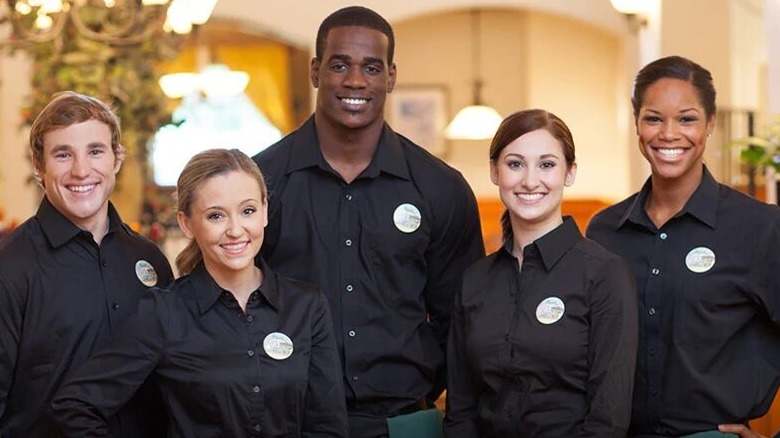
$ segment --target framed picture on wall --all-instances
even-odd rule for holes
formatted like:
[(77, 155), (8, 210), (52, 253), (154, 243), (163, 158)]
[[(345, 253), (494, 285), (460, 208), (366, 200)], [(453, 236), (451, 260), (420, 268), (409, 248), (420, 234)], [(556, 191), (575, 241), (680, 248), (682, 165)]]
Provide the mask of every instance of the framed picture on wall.
[(395, 87), (394, 91), (388, 95), (387, 121), (395, 131), (405, 136), (435, 155), (445, 157), (447, 150), (447, 141), (443, 134), (449, 120), (448, 109), (448, 89), (442, 85), (404, 85)]

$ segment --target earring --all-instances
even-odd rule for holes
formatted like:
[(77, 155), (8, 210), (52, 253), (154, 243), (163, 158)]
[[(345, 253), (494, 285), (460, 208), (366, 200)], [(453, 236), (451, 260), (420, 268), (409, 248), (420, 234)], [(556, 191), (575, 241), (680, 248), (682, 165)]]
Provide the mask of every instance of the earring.
[(710, 132), (707, 133), (707, 138), (710, 138), (712, 135), (712, 133)]

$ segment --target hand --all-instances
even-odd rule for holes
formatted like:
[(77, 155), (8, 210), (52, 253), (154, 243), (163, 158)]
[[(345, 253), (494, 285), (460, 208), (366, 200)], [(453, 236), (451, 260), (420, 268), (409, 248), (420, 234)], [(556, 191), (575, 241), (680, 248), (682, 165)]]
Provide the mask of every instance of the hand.
[(747, 426), (740, 424), (722, 424), (718, 426), (718, 430), (725, 433), (730, 433), (737, 434), (741, 438), (768, 438), (751, 430)]

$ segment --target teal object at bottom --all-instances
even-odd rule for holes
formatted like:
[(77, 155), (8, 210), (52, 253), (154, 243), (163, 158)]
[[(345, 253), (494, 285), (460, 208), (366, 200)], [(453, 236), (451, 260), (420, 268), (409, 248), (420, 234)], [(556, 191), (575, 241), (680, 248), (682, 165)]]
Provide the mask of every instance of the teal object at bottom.
[(705, 432), (700, 432), (688, 435), (682, 436), (678, 438), (731, 438), (738, 437), (738, 435), (730, 433), (725, 433), (718, 431), (703, 431)]
[(389, 438), (443, 438), (442, 423), (442, 417), (441, 412), (437, 409), (427, 409), (404, 415), (395, 416), (387, 419)]

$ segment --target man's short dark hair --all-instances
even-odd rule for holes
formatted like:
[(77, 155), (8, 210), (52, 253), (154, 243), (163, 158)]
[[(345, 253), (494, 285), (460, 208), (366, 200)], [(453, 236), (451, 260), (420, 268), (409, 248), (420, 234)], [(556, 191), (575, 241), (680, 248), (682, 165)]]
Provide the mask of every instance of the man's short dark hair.
[(315, 55), (317, 59), (321, 61), (325, 49), (327, 36), (330, 30), (334, 28), (348, 26), (356, 26), (368, 28), (379, 31), (388, 37), (388, 51), (387, 56), (388, 64), (393, 64), (394, 46), (394, 36), (392, 28), (388, 22), (381, 15), (370, 9), (360, 6), (351, 6), (337, 10), (324, 19), (319, 28), (317, 33)]

